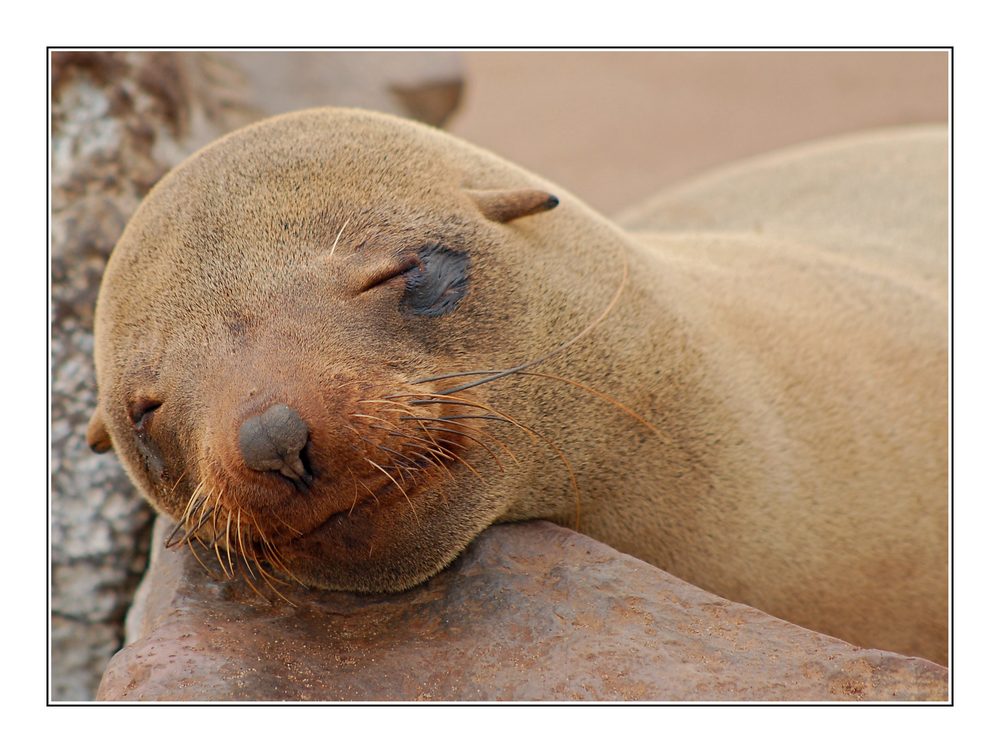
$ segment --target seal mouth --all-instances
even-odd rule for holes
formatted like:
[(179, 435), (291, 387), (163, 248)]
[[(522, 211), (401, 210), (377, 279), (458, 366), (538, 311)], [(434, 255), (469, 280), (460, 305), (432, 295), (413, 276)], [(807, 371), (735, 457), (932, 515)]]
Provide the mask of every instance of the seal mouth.
[(387, 480), (383, 485), (370, 487), (372, 492), (357, 496), (356, 500), (348, 509), (334, 511), (308, 530), (279, 542), (274, 542), (279, 551), (286, 549), (295, 549), (298, 545), (311, 537), (318, 536), (335, 526), (351, 520), (353, 516), (368, 515), (376, 509), (381, 508), (388, 513), (403, 504), (409, 503), (409, 512), (401, 510), (400, 515), (412, 515), (415, 524), (419, 523), (419, 517), (411, 498), (422, 488), (416, 485), (400, 488), (395, 482)]
[[(454, 468), (469, 464), (462, 456), (466, 448), (463, 443), (453, 441), (449, 454), (434, 456), (407, 456), (383, 446), (387, 454), (377, 460), (365, 455), (361, 461), (371, 472), (361, 476), (360, 467), (346, 467), (339, 474), (321, 470), (325, 462), (311, 440), (299, 454), (307, 482), (278, 473), (261, 474), (255, 484), (237, 484), (227, 475), (217, 458), (209, 462), (201, 483), (197, 484), (166, 543), (168, 547), (198, 541), (212, 549), (235, 552), (243, 559), (259, 560), (275, 564), (284, 549), (291, 548), (330, 525), (378, 508), (391, 515), (397, 513), (402, 519), (412, 516), (413, 523), (419, 525), (419, 497), (454, 474)], [(232, 570), (224, 565), (223, 569), (231, 576)]]
[(392, 478), (382, 479), (380, 484), (368, 484), (358, 479), (358, 484), (361, 488), (348, 508), (335, 510), (304, 531), (275, 543), (281, 546), (294, 545), (296, 541), (313, 535), (332, 522), (351, 519), (352, 513), (363, 511), (376, 506), (395, 506), (402, 502), (408, 503), (413, 516), (419, 522), (417, 511), (412, 498), (433, 485), (433, 479), (426, 479), (424, 484), (412, 479), (405, 485)]

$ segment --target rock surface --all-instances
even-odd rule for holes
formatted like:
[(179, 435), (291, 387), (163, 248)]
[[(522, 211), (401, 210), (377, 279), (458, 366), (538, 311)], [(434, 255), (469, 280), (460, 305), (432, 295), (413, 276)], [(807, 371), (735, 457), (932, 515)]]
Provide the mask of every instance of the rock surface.
[(922, 659), (854, 647), (710, 594), (653, 567), (567, 529), (541, 522), (493, 526), (453, 566), (423, 585), (401, 594), (368, 596), (282, 588), (295, 607), (273, 595), (263, 599), (242, 582), (224, 580), (217, 564), (201, 556), (214, 578), (188, 552), (162, 549), (168, 525), (161, 520), (154, 535), (156, 556), (129, 619), (130, 644), (112, 659), (97, 696), (108, 701), (875, 701), (945, 701), (948, 697), (948, 669)]
[(107, 660), (122, 643), (122, 620), (145, 564), (151, 513), (112, 455), (94, 456), (84, 442), (85, 427), (96, 402), (96, 387), (92, 360), (94, 304), (103, 267), (127, 220), (159, 177), (183, 158), (218, 135), (281, 109), (333, 104), (361, 105), (442, 122), (456, 105), (462, 87), (458, 55), (442, 54), (426, 61), (390, 53), (371, 53), (348, 62), (342, 53), (291, 54), (266, 53), (64, 52), (52, 54), (51, 221), (52, 493), (51, 516), (52, 600), (52, 699), (62, 701), (91, 700)]

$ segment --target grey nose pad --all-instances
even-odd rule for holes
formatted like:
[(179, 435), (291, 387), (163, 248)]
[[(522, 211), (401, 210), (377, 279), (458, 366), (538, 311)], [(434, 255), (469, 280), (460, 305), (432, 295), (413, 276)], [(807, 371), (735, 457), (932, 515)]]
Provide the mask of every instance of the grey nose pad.
[(314, 479), (306, 469), (302, 459), (302, 454), (308, 439), (308, 427), (298, 414), (286, 404), (275, 404), (259, 415), (247, 419), (239, 428), (239, 447), (245, 463), (251, 470), (277, 472), (290, 479), (300, 491), (305, 491)]

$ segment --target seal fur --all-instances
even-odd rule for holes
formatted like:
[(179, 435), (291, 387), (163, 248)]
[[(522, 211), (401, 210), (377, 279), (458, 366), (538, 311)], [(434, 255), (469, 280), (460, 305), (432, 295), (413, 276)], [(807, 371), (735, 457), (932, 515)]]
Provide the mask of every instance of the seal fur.
[[(134, 481), (157, 509), (181, 522), (182, 540), (205, 542), (226, 572), (254, 568), (322, 588), (379, 591), (412, 587), (444, 567), (492, 522), (544, 518), (562, 522), (723, 596), (861, 645), (947, 660), (947, 490), (946, 141), (938, 128), (852, 138), (763, 158), (656, 198), (615, 224), (537, 176), (432, 128), (363, 111), (324, 109), (283, 115), (234, 132), (183, 162), (156, 186), (133, 217), (109, 261), (98, 302), (95, 346), (100, 402), (88, 435), (96, 450), (113, 445)], [(301, 461), (300, 484), (258, 459), (248, 466), (245, 427), (270, 413), (289, 423), (275, 468)]]

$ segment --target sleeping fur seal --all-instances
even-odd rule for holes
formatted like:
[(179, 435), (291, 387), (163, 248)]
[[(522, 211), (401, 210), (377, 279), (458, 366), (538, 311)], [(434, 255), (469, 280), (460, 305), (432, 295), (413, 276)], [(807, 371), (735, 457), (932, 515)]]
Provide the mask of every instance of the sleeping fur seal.
[(855, 137), (759, 158), (655, 198), (615, 224), (554, 185), (485, 151), (429, 127), (359, 110), (318, 109), (272, 118), (230, 134), (180, 164), (153, 189), (130, 222), (107, 265), (97, 309), (95, 349), (100, 400), (87, 437), (96, 451), (114, 447), (131, 477), (156, 508), (178, 521), (177, 542), (199, 541), (227, 574), (245, 570), (322, 588), (375, 591), (406, 589), (440, 571), (492, 522), (542, 518), (561, 522), (725, 597), (857, 644), (947, 661), (947, 149), (944, 129), (919, 128)]

